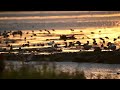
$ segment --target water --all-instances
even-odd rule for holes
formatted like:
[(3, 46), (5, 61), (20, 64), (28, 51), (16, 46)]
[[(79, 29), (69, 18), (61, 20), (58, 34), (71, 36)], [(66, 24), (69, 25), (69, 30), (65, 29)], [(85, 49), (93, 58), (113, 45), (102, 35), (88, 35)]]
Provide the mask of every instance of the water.
[[(119, 79), (120, 77), (120, 76), (116, 74), (120, 72), (120, 64), (108, 64), (92, 63), (83, 63), (69, 62), (50, 62), (47, 64), (51, 67), (53, 64), (54, 63), (56, 65), (56, 69), (58, 70), (62, 70), (64, 72), (75, 72), (76, 69), (80, 71), (84, 71), (87, 78), (89, 79), (91, 74), (98, 74), (105, 75), (109, 74), (113, 76), (114, 78), (114, 76), (118, 76), (117, 79)], [(33, 61), (25, 63), (26, 65), (30, 65), (35, 68), (39, 70), (40, 67), (41, 69), (41, 66), (46, 62), (38, 62)], [(17, 69), (21, 67), (22, 63), (23, 62), (17, 61), (8, 61), (6, 62), (7, 66), (6, 68), (9, 68), (9, 65), (12, 65), (10, 64), (14, 65), (14, 68)]]
[[(67, 11), (48, 11), (32, 11), (28, 12), (0, 12), (0, 31), (7, 30), (21, 30), (25, 32), (29, 31), (30, 32), (32, 31), (30, 30), (35, 30), (35, 34), (36, 32), (38, 36), (31, 38), (31, 33), (27, 35), (26, 34), (21, 38), (18, 36), (17, 36), (13, 38), (11, 35), (10, 39), (20, 39), (17, 43), (11, 44), (14, 46), (19, 45), (23, 45), (21, 44), (25, 43), (24, 39), (25, 35), (27, 37), (27, 41), (26, 42), (30, 40), (31, 44), (40, 43), (47, 43), (46, 39), (59, 39), (59, 35), (64, 34), (80, 34), (81, 29), (82, 30), (84, 34), (83, 36), (76, 35), (77, 39), (77, 40), (81, 40), (82, 43), (85, 43), (88, 39), (91, 43), (92, 40), (86, 38), (86, 36), (90, 37), (91, 39), (93, 38), (97, 38), (101, 37), (103, 38), (107, 36), (109, 36), (109, 40), (107, 39), (106, 38), (106, 42), (114, 42), (113, 39), (113, 38), (117, 38), (120, 34), (120, 28), (119, 30), (120, 20), (120, 11)], [(103, 73), (101, 72), (107, 73), (111, 73), (113, 74), (120, 71), (120, 65), (118, 64), (108, 64), (88, 63), (82, 63), (64, 62), (54, 62), (59, 66), (57, 67), (62, 66), (61, 69), (63, 70), (67, 70), (72, 71), (77, 67), (79, 67), (80, 70), (83, 70), (88, 73), (88, 74), (92, 72), (95, 73)], [(51, 31), (52, 32), (52, 36), (50, 36), (46, 34), (43, 35), (43, 34), (38, 35), (40, 29), (46, 29), (50, 30), (53, 29), (57, 30), (55, 32)], [(41, 63), (36, 64), (36, 62), (29, 62), (30, 65), (34, 64), (36, 68), (40, 66), (39, 64)], [(120, 45), (120, 41), (119, 39), (115, 42), (119, 49)], [(21, 63), (15, 61), (11, 63), (15, 64), (13, 65), (19, 66), (20, 64)], [(56, 43), (63, 43), (63, 41), (61, 40), (55, 40)], [(76, 30), (73, 32), (70, 31), (70, 27)], [(91, 32), (95, 32), (95, 34), (91, 35), (90, 31)], [(72, 40), (68, 40), (69, 43)], [(83, 37), (86, 39), (81, 39)], [(98, 39), (97, 42), (100, 42)], [(98, 32), (101, 31), (101, 33)]]
[(44, 11), (35, 11), (31, 12), (0, 12), (0, 30), (27, 30), (44, 29), (52, 29), (50, 28), (61, 29), (78, 28), (83, 28), (96, 27), (96, 28), (104, 26), (108, 27), (115, 26), (116, 26), (116, 22), (120, 20), (120, 12), (118, 11), (67, 11), (69, 12), (63, 11), (50, 11), (52, 12)]
[[(59, 68), (59, 66), (69, 69), (71, 68), (74, 69), (78, 68), (85, 71), (97, 71), (95, 72), (104, 71), (111, 71), (115, 72), (120, 71), (120, 65), (118, 64), (107, 64), (93, 63), (84, 63), (70, 62), (54, 62), (54, 64), (58, 65)], [(12, 65), (18, 66), (18, 67), (22, 65), (22, 62), (18, 61), (7, 61), (7, 63), (6, 61), (7, 65), (14, 64)], [(38, 62), (32, 61), (30, 62), (26, 62), (25, 64), (33, 65), (37, 66), (38, 64), (38, 66), (43, 64), (44, 63), (46, 62)], [(53, 64), (53, 62), (49, 62), (49, 64)]]

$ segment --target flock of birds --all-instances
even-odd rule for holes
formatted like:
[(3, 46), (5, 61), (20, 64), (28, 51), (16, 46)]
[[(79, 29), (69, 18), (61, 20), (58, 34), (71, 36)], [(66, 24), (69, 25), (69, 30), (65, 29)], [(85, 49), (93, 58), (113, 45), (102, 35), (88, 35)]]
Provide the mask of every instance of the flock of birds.
[[(16, 54), (17, 58), (21, 60), (20, 58), (22, 58), (23, 62), (27, 62), (31, 60), (32, 60), (33, 57), (35, 53), (34, 52), (34, 51), (38, 53), (41, 52), (54, 52), (58, 51), (59, 52), (63, 52), (63, 49), (72, 49), (73, 51), (73, 47), (74, 48), (80, 51), (83, 50), (88, 50), (86, 51), (93, 49), (94, 51), (109, 50), (115, 51), (119, 51), (120, 49), (118, 49), (116, 48), (116, 44), (111, 42), (106, 42), (106, 38), (107, 39), (109, 40), (110, 38), (106, 36), (107, 37), (101, 38), (98, 39), (102, 42), (100, 43), (98, 43), (96, 39), (97, 38), (93, 38), (87, 37), (87, 39), (86, 43), (81, 42), (81, 39), (84, 40), (85, 38), (83, 37), (80, 39), (77, 39), (75, 35), (76, 34), (69, 35), (71, 36), (67, 35), (63, 35), (64, 36), (63, 38), (59, 38), (59, 40), (63, 40), (62, 46), (61, 43), (56, 43), (56, 41), (54, 40), (46, 39), (47, 43), (44, 42), (42, 43), (31, 44), (31, 43), (28, 38), (28, 37), (24, 36), (24, 34), (29, 35), (29, 34), (31, 35), (30, 37), (33, 38), (37, 36), (38, 34), (33, 30), (30, 32), (31, 31), (24, 33), (23, 31), (19, 30), (17, 31), (6, 31), (0, 32), (0, 39), (1, 37), (0, 44), (2, 49), (1, 50), (0, 52), (6, 52), (4, 51), (11, 53), (15, 51), (19, 52), (18, 53), (18, 55)], [(14, 38), (16, 35), (20, 35), (17, 37), (22, 38), (23, 36), (23, 40), (27, 43), (25, 43), (21, 45), (20, 44), (17, 50), (12, 46), (13, 43), (17, 43)], [(52, 35), (51, 30), (43, 29), (45, 30), (39, 30), (39, 32), (46, 35), (47, 33), (47, 35), (51, 35), (52, 38)], [(29, 51), (31, 54), (27, 57), (24, 56), (23, 53)], [(116, 37), (118, 38), (113, 38), (113, 42), (114, 42), (118, 39), (120, 39), (120, 36)], [(42, 50), (38, 49), (37, 45), (42, 47)], [(34, 49), (30, 49), (28, 48), (32, 46), (33, 47), (37, 47)], [(70, 29), (71, 33), (72, 32), (76, 31), (74, 29)], [(90, 32), (91, 36), (93, 34), (94, 36), (95, 32)], [(6, 47), (7, 48), (2, 48), (2, 47), (3, 43)], [(43, 47), (47, 45), (51, 47), (47, 48), (44, 48), (46, 47)], [(91, 44), (89, 40), (91, 40), (92, 38), (92, 44)], [(81, 33), (84, 31), (80, 30), (79, 32)], [(52, 29), (53, 32), (55, 32), (55, 29)], [(10, 37), (13, 37), (13, 39), (10, 39)], [(23, 49), (25, 47), (28, 49)], [(58, 36), (61, 37), (62, 35)], [(101, 33), (101, 31), (98, 32)], [(73, 41), (68, 41), (71, 40)], [(5, 49), (8, 48), (10, 49)], [(33, 34), (31, 34), (29, 33), (31, 33)], [(87, 36), (86, 34), (85, 36)]]
[[(103, 37), (105, 38), (100, 38), (98, 39), (102, 41), (102, 43), (98, 45), (98, 44), (95, 38), (92, 38), (93, 41), (91, 46), (90, 41), (88, 41), (85, 43), (83, 43), (79, 40), (78, 39), (75, 43), (74, 39), (73, 42), (67, 42), (67, 37), (65, 41), (63, 38), (64, 42), (64, 46), (62, 48), (68, 48), (75, 47), (79, 49), (82, 48), (84, 50), (88, 50), (92, 49), (97, 50), (103, 50), (101, 49), (108, 50), (114, 50), (112, 51), (116, 50), (120, 50), (115, 48), (117, 47), (116, 46), (115, 43), (109, 42), (105, 43), (107, 42), (104, 40), (109, 39), (109, 37)], [(13, 39), (15, 35), (20, 35), (20, 39), (22, 37), (24, 33), (22, 31), (18, 30), (19, 31), (8, 31), (0, 32), (1, 40), (3, 39), (7, 41), (5, 41), (6, 47), (10, 47), (10, 51), (14, 50), (13, 49), (13, 46), (9, 44), (11, 43), (15, 43), (14, 39), (13, 41), (12, 39), (11, 42), (9, 42), (5, 39), (8, 39), (10, 36), (11, 34), (13, 37)], [(53, 41), (51, 41), (48, 43), (47, 43), (47, 45), (51, 45), (51, 48), (57, 48), (55, 49), (60, 48), (61, 48), (60, 46), (60, 44), (56, 43), (55, 43), (54, 39)], [(31, 42), (27, 41), (27, 37), (24, 37), (24, 40), (28, 42), (26, 43), (21, 46), (19, 46), (19, 50), (21, 50), (21, 47), (30, 47), (30, 43)], [(35, 44), (31, 45), (33, 46), (45, 46), (46, 44), (42, 43), (37, 43)], [(37, 33), (36, 35), (34, 30), (31, 31), (32, 33), (31, 37), (37, 36)], [(44, 29), (45, 32), (46, 30), (47, 34), (51, 34), (50, 30)], [(117, 37), (119, 38), (113, 38), (113, 41), (117, 41), (115, 40), (120, 39), (120, 36)], [(73, 29), (69, 29), (73, 32), (75, 30)], [(93, 32), (91, 32), (91, 34), (96, 34)], [(52, 29), (52, 31), (55, 31), (55, 29)], [(43, 31), (43, 30), (38, 30), (41, 32)], [(28, 34), (29, 34), (29, 32), (25, 33)], [(69, 39), (72, 39), (70, 36)], [(75, 37), (74, 33), (73, 36)], [(82, 32), (82, 31), (83, 30), (79, 31)], [(101, 33), (101, 31), (98, 32)], [(1, 42), (0, 42), (1, 44), (3, 43)], [(89, 36), (88, 38), (90, 39)], [(83, 37), (82, 39), (84, 39)]]

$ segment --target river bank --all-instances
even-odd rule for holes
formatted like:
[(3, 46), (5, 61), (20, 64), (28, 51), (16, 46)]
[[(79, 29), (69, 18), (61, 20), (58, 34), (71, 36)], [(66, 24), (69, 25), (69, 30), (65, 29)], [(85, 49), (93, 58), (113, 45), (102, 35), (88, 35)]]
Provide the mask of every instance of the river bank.
[[(27, 61), (47, 61), (54, 62), (52, 61), (63, 62), (69, 61), (72, 62), (85, 62), (90, 63), (88, 62), (93, 63), (99, 63), (114, 64), (120, 64), (120, 59), (119, 61), (120, 57), (120, 51), (112, 51), (96, 52), (87, 52), (81, 51), (83, 52), (68, 52), (70, 53), (66, 52), (62, 53), (46, 54), (47, 55), (41, 54), (40, 55), (34, 54), (35, 55), (31, 56), (31, 59)], [(26, 58), (29, 58), (31, 54), (13, 54), (9, 53), (9, 54), (4, 53), (3, 55), (5, 56), (6, 60), (23, 61), (28, 59)]]

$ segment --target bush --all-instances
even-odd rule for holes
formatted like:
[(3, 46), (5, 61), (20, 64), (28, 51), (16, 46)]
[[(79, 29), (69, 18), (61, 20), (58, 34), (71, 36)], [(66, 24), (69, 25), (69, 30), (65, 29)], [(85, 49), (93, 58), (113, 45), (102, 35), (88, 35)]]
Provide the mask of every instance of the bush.
[(0, 60), (0, 73), (2, 73), (5, 67), (5, 65), (4, 60)]
[(1, 76), (4, 69), (5, 68), (4, 57), (1, 53), (0, 56), (0, 76)]

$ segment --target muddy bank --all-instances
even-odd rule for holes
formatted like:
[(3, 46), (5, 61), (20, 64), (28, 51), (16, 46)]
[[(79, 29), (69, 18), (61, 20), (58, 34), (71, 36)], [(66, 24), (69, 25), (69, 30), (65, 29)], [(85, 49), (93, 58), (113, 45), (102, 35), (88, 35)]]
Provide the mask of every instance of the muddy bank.
[[(58, 53), (46, 55), (33, 55), (33, 58), (32, 56), (31, 61), (49, 61), (53, 62), (52, 61), (62, 62), (66, 61), (64, 62), (68, 61), (77, 62), (88, 62), (97, 63), (101, 63), (116, 64), (120, 64), (120, 51), (106, 51), (104, 52), (74, 52), (66, 53), (68, 52), (62, 53)], [(31, 55), (27, 54), (19, 55), (13, 54), (4, 54), (4, 55), (7, 61), (8, 60), (25, 60)]]

